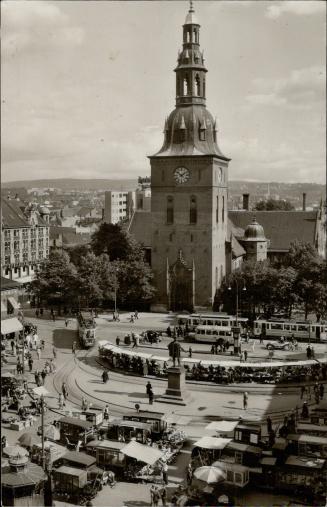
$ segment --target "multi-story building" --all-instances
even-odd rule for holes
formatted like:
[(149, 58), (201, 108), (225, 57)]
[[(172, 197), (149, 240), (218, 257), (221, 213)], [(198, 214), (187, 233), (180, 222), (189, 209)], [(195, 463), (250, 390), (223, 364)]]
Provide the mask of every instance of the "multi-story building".
[(130, 218), (134, 208), (135, 198), (135, 191), (105, 191), (105, 202), (104, 215), (103, 220), (107, 223), (112, 223), (114, 224), (124, 220)]
[(2, 201), (1, 211), (2, 215), (1, 240), (1, 262), (2, 276), (6, 278), (15, 280), (21, 283), (29, 283), (33, 278), (37, 265), (49, 256), (49, 211), (46, 207), (38, 205), (34, 203), (26, 204), (16, 199), (11, 200), (6, 199)]

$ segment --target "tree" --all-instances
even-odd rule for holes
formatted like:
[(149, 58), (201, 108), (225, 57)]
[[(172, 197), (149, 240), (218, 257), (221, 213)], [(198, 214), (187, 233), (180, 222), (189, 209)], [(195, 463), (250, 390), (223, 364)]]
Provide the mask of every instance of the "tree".
[(278, 210), (285, 211), (289, 211), (294, 210), (294, 207), (289, 201), (285, 200), (278, 200), (270, 198), (271, 199), (265, 200), (261, 200), (256, 203), (253, 209), (255, 210), (262, 211), (274, 211)]
[(117, 271), (118, 281), (118, 289), (117, 294), (119, 303), (121, 303), (125, 306), (127, 305), (130, 309), (139, 310), (144, 304), (148, 304), (154, 296), (154, 288), (151, 283), (153, 277), (152, 272), (148, 264), (145, 263), (143, 259), (136, 259), (116, 262), (115, 267)]
[(31, 283), (30, 288), (31, 293), (36, 296), (40, 304), (49, 305), (55, 305), (60, 308), (63, 305), (71, 305), (73, 300), (76, 299), (77, 273), (75, 266), (70, 261), (69, 255), (65, 251), (59, 250), (55, 250), (50, 253), (49, 258), (43, 261), (37, 270), (35, 278)]
[(143, 257), (142, 247), (132, 238), (126, 230), (124, 230), (120, 224), (113, 224), (103, 223), (96, 232), (92, 235), (91, 244), (92, 250), (96, 255), (100, 255), (104, 253), (108, 254), (110, 261), (121, 260), (126, 260), (132, 258), (139, 258)]

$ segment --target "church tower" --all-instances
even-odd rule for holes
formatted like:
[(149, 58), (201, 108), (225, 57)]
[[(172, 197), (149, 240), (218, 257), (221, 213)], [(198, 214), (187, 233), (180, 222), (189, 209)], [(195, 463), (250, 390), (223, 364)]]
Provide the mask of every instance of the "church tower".
[(200, 49), (200, 26), (195, 15), (191, 1), (190, 8), (183, 26), (183, 48), (178, 55), (178, 63), (175, 69), (176, 77), (176, 107), (166, 119), (164, 129), (164, 142), (159, 152), (149, 157), (151, 162), (152, 259), (152, 267), (157, 291), (155, 309), (166, 309), (177, 311), (211, 307), (215, 293), (225, 273), (225, 242), (227, 238), (227, 214), (228, 164), (230, 159), (223, 155), (217, 144), (218, 131), (216, 122), (206, 108), (206, 80), (207, 70), (204, 64), (204, 56)]

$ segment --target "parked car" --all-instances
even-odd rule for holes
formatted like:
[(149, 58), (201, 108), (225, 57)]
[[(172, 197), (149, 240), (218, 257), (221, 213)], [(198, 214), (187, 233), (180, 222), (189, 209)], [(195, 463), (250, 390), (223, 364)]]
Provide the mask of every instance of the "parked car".
[(267, 342), (266, 348), (269, 350), (290, 350), (291, 345), (290, 344), (289, 342), (269, 342), (268, 344)]

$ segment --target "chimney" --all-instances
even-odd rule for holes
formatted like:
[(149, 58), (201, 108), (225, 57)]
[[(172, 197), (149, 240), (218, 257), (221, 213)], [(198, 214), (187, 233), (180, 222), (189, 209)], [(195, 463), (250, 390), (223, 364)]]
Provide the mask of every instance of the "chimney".
[(303, 199), (302, 210), (305, 211), (306, 211), (306, 193), (303, 193)]
[(250, 194), (246, 193), (244, 194), (243, 195), (243, 209), (247, 211), (249, 211), (249, 195)]

